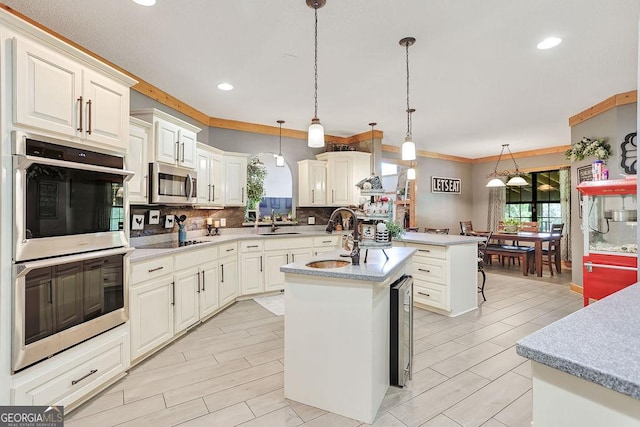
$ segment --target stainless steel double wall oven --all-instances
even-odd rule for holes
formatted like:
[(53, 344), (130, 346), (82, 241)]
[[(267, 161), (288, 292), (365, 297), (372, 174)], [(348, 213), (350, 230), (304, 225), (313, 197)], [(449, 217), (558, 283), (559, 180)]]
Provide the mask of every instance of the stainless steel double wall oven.
[(128, 247), (128, 210), (125, 183), (133, 174), (125, 170), (123, 157), (89, 150), (67, 142), (14, 131), (13, 145), (14, 264), (12, 368), (15, 372), (127, 321), (128, 317), (127, 276), (128, 257), (133, 249)]

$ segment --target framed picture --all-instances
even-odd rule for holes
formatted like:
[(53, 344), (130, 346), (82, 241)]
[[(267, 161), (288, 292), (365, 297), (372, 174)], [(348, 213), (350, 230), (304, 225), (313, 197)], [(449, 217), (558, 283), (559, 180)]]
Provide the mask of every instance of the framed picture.
[(247, 221), (250, 222), (256, 222), (258, 218), (258, 211), (256, 210), (247, 210)]
[(376, 231), (376, 226), (372, 224), (363, 224), (362, 227), (361, 233), (362, 239), (369, 240), (373, 240), (375, 239)]
[(586, 181), (593, 181), (592, 166), (590, 165), (586, 165), (588, 166), (578, 167), (577, 169), (577, 173), (578, 183), (580, 183)]

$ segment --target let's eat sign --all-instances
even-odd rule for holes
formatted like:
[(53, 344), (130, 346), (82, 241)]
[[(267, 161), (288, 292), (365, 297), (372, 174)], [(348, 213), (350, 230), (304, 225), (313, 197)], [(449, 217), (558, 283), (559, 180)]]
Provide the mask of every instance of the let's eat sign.
[(453, 178), (441, 177), (432, 176), (431, 181), (431, 193), (438, 193), (461, 194), (461, 180), (457, 178)]

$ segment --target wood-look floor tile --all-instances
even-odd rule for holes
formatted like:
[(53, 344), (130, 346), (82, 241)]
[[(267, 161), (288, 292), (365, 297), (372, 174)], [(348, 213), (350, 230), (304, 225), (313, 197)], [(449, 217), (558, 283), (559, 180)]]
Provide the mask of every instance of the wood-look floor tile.
[(520, 397), (511, 404), (494, 416), (495, 419), (510, 427), (530, 427), (532, 420), (532, 390), (530, 390)]
[(245, 383), (214, 393), (206, 395), (204, 400), (210, 412), (214, 412), (224, 408), (241, 402), (246, 401), (265, 394), (282, 388), (284, 383), (284, 372), (279, 373)]
[(180, 427), (229, 427), (236, 426), (250, 420), (255, 418), (253, 414), (246, 404), (242, 402), (215, 412), (204, 415), (181, 424)]
[(578, 296), (579, 300), (560, 308), (546, 314), (530, 321), (534, 323), (544, 326), (546, 326), (582, 308), (583, 306), (583, 301), (581, 296)]
[(85, 417), (110, 409), (112, 409), (124, 405), (123, 391), (122, 390), (111, 393), (104, 392), (80, 406), (68, 415), (65, 415), (65, 421), (70, 421), (74, 419)]
[(462, 425), (467, 426), (479, 426), (501, 411), (529, 390), (531, 389), (531, 381), (519, 375), (509, 372), (481, 389), (472, 394), (452, 407), (442, 413), (448, 417)]
[(414, 344), (414, 355), (418, 354), (431, 349), (435, 346), (427, 342), (422, 339), (423, 340), (418, 340), (414, 341), (413, 346)]
[(323, 415), (327, 413), (327, 411), (292, 400), (288, 400), (290, 406), (296, 413), (304, 422), (308, 422)]
[(333, 413), (328, 412), (304, 424), (305, 426), (312, 427), (356, 427), (361, 425), (361, 422), (353, 419), (338, 415)]
[(191, 338), (191, 334), (188, 334), (184, 337), (172, 343), (163, 350), (164, 353), (179, 353), (201, 349), (207, 350), (221, 345), (241, 339), (250, 337), (252, 336), (245, 331), (238, 331), (232, 334), (226, 334), (198, 339)]
[(389, 387), (378, 411), (378, 415), (395, 407), (444, 382), (449, 378), (428, 368), (413, 374), (413, 378), (403, 387)]
[(265, 427), (269, 426), (278, 427), (295, 427), (304, 423), (290, 406), (287, 406), (256, 418), (240, 425), (242, 427)]
[(196, 399), (173, 407), (164, 409), (145, 416), (137, 418), (122, 424), (119, 424), (118, 427), (140, 427), (144, 426), (155, 427), (168, 427), (180, 424), (209, 413), (207, 408), (202, 399)]
[(442, 414), (440, 414), (420, 426), (421, 427), (460, 427), (460, 424), (459, 424)]
[(268, 323), (245, 329), (249, 334), (254, 335), (272, 331), (277, 331), (284, 330), (284, 316), (277, 316), (278, 321)]
[(466, 322), (444, 330), (434, 334), (426, 336), (423, 341), (430, 343), (435, 346), (439, 345), (479, 329), (485, 326), (474, 322)]
[(469, 370), (490, 380), (494, 380), (500, 377), (523, 363), (528, 360), (516, 354), (515, 346), (509, 348), (498, 354), (470, 368)]
[(447, 409), (489, 383), (489, 381), (477, 375), (467, 371), (436, 386), (401, 405), (389, 411), (391, 414), (409, 427), (417, 426), (435, 417)]
[(485, 342), (463, 351), (440, 362), (431, 366), (432, 369), (448, 377), (452, 377), (503, 351), (506, 349), (499, 345), (489, 342)]
[(84, 427), (88, 426), (95, 427), (109, 427), (129, 421), (133, 419), (151, 415), (166, 408), (162, 395), (158, 395), (144, 399), (125, 405), (121, 406), (84, 417), (75, 418), (70, 421), (65, 420), (65, 427)]
[[(512, 426), (507, 426), (504, 424), (498, 421), (494, 418), (491, 418), (486, 422), (482, 424), (482, 427), (510, 427)], [(531, 427), (533, 426), (529, 426), (527, 427)]]
[[(229, 362), (218, 364), (195, 371), (163, 378), (138, 386), (129, 387), (124, 390), (124, 402), (128, 403), (161, 393), (166, 393), (176, 389), (187, 386), (192, 386), (204, 381), (212, 381), (219, 377), (224, 377), (232, 373), (238, 372), (242, 372), (250, 366), (244, 359), (240, 359)], [(185, 399), (177, 403), (182, 403), (202, 396), (200, 395), (195, 395), (188, 399)]]
[(537, 296), (496, 311), (482, 317), (478, 322), (488, 325), (502, 320), (535, 306), (542, 304), (551, 300), (551, 298), (546, 296)]
[[(284, 339), (278, 337), (272, 333), (273, 339), (269, 340), (265, 340), (255, 344), (242, 346), (242, 347), (227, 351), (221, 352), (215, 351), (214, 356), (220, 363), (228, 361), (259, 354), (276, 349), (284, 349)], [(277, 359), (276, 357), (271, 360)]]
[(279, 348), (262, 352), (251, 355), (244, 356), (245, 359), (250, 365), (255, 366), (269, 362), (275, 360), (284, 359), (284, 345)]
[(501, 322), (497, 322), (490, 325), (482, 327), (462, 336), (455, 338), (454, 341), (469, 347), (475, 346), (510, 330), (514, 327)]
[(162, 368), (146, 371), (135, 371), (122, 381), (126, 388), (138, 387), (147, 384), (155, 382), (165, 378), (172, 377), (179, 375), (185, 375), (195, 371), (202, 372), (202, 370), (213, 366), (218, 365), (218, 361), (212, 355), (208, 355), (201, 358), (166, 366)]
[(277, 316), (273, 315), (273, 317), (264, 317), (253, 320), (243, 321), (239, 322), (237, 321), (229, 325), (220, 327), (224, 333), (229, 333), (241, 330), (246, 330), (257, 327), (262, 327), (265, 325), (273, 323), (279, 325), (283, 322), (282, 316)]
[[(284, 367), (278, 362), (270, 362), (256, 367), (251, 367), (214, 378), (203, 380), (164, 392), (164, 396), (167, 406), (173, 406), (196, 398), (205, 396), (223, 390), (229, 389), (237, 385), (257, 380), (283, 371)], [(243, 358), (239, 360), (246, 363)], [(237, 363), (238, 361), (228, 362), (231, 363)]]
[(543, 326), (531, 323), (526, 323), (522, 325), (517, 327), (494, 338), (489, 341), (490, 342), (500, 345), (504, 347), (510, 347), (516, 344), (519, 339), (524, 337), (542, 328)]
[[(267, 310), (263, 310), (243, 316), (227, 318), (215, 317), (208, 322), (210, 327), (220, 328), (223, 332), (228, 333), (232, 331), (225, 329), (227, 328), (234, 328), (233, 330), (247, 329), (236, 327), (241, 324), (248, 325), (247, 327), (259, 326), (261, 321), (267, 322), (278, 321), (278, 317)], [(258, 322), (253, 325), (252, 322)]]
[(418, 372), (425, 368), (426, 368), (455, 355), (470, 348), (462, 344), (452, 341), (450, 341), (414, 356), (414, 373)]
[(200, 344), (189, 349), (183, 350), (186, 359), (190, 360), (202, 357), (214, 353), (221, 353), (256, 344), (282, 338), (272, 332), (264, 333), (263, 334), (253, 335), (248, 334), (244, 337), (224, 342), (214, 343), (207, 345)]
[[(572, 301), (567, 298), (558, 298), (528, 309), (502, 320), (502, 322), (516, 326), (518, 326), (533, 320), (549, 313), (574, 301)], [(578, 297), (576, 296), (575, 301)]]
[(513, 371), (513, 372), (523, 376), (531, 379), (532, 378), (531, 367), (531, 362), (532, 361), (528, 360), (527, 361), (523, 363), (511, 371)]
[(406, 427), (406, 425), (400, 421), (388, 412), (384, 412), (376, 417), (373, 424), (361, 424), (361, 426), (386, 427)]
[(186, 361), (182, 353), (161, 352), (156, 355), (152, 357), (145, 360), (145, 363), (138, 365), (132, 369), (130, 374), (137, 374), (143, 372), (149, 371), (160, 368), (163, 368), (167, 366)]
[(245, 401), (257, 418), (263, 415), (274, 411), (289, 405), (288, 400), (284, 396), (284, 389), (281, 388)]

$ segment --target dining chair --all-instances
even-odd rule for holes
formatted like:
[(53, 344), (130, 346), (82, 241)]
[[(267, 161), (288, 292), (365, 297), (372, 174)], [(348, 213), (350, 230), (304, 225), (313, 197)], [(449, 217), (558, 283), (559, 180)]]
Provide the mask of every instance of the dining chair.
[(460, 221), (461, 235), (476, 235), (476, 234), (473, 230), (472, 222), (470, 221)]
[(449, 234), (449, 228), (431, 228), (425, 227), (424, 230), (425, 233), (438, 234)]
[(490, 232), (487, 237), (485, 241), (478, 244), (478, 254), (477, 258), (478, 266), (478, 270), (482, 275), (483, 279), (482, 281), (482, 285), (478, 287), (478, 291), (482, 296), (484, 301), (486, 302), (486, 298), (484, 292), (485, 285), (486, 281), (486, 275), (484, 269), (485, 264), (487, 255), (486, 253), (489, 242), (491, 238), (492, 232)]
[(555, 264), (558, 274), (561, 274), (560, 245), (564, 226), (563, 222), (562, 224), (552, 224), (550, 232), (552, 236), (557, 236), (557, 239), (550, 240), (542, 249), (542, 264), (549, 264), (549, 270), (552, 277), (554, 275), (553, 266)]
[(419, 232), (419, 227), (409, 227), (408, 226), (407, 231), (412, 232)]

